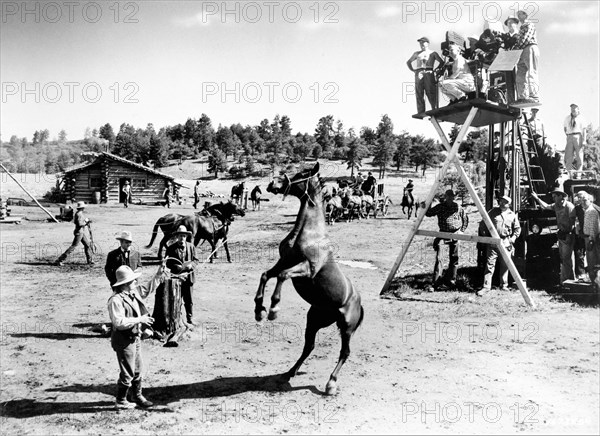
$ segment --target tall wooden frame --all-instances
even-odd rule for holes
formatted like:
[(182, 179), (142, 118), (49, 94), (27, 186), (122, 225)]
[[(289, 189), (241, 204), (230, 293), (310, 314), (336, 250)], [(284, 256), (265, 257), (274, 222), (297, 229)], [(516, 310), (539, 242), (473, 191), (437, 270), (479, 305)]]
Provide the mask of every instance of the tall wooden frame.
[(415, 235), (437, 237), (496, 245), (526, 303), (532, 307), (536, 306), (531, 298), (523, 281), (509, 253), (503, 245), (497, 231), (486, 210), (458, 159), (458, 150), (461, 143), (475, 119), (486, 118), (485, 114), (477, 112), (485, 110), (475, 105), (469, 105), (469, 112), (453, 144), (450, 143), (440, 125), (435, 113), (444, 111), (448, 114), (448, 108), (430, 111), (428, 115), (441, 140), (442, 144), (448, 153), (447, 157), (440, 171), (437, 175), (432, 187), (426, 199), (425, 204), (426, 210), (430, 207), (440, 184), (451, 164), (455, 166), (462, 181), (467, 188), (490, 233), (491, 237), (483, 237), (475, 235), (469, 235), (430, 231), (419, 229), (425, 214), (420, 214), (409, 233), (380, 293), (385, 293), (391, 284), (413, 240)]

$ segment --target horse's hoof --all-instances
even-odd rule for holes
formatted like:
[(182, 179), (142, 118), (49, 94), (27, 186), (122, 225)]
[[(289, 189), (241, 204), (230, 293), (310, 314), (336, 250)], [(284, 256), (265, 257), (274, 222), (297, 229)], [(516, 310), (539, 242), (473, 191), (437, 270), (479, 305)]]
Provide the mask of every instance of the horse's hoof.
[(269, 321), (273, 321), (277, 319), (278, 315), (277, 311), (271, 311), (273, 310), (269, 311), (268, 318)]
[(255, 311), (255, 319), (258, 323), (259, 322), (263, 321), (267, 313), (266, 308), (262, 307), (262, 309), (258, 311)]
[(335, 382), (331, 381), (329, 381), (326, 386), (326, 390), (325, 391), (326, 395), (335, 395), (337, 392), (337, 386)]

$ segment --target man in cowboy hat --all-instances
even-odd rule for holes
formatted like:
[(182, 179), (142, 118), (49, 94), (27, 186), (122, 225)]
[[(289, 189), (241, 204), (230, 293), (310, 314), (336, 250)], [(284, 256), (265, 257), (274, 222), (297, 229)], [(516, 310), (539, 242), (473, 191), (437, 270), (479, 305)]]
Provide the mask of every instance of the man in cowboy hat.
[(505, 41), (505, 49), (510, 50), (516, 43), (518, 39), (518, 30), (519, 20), (517, 17), (511, 16), (506, 19), (504, 23), (508, 30), (509, 31), (505, 34), (509, 37)]
[(413, 192), (414, 186), (413, 181), (412, 179), (408, 179), (408, 184), (405, 186), (404, 191), (410, 199), (412, 203), (414, 203), (414, 199)]
[(130, 182), (126, 180), (123, 186), (122, 191), (124, 195), (124, 207), (127, 208), (131, 200), (131, 189)]
[(584, 146), (586, 142), (586, 122), (580, 114), (579, 106), (576, 104), (570, 104), (571, 113), (565, 119), (563, 125), (564, 130), (567, 140), (564, 152), (564, 162), (567, 171), (572, 170), (581, 170), (583, 163)]
[[(438, 105), (437, 90), (434, 70), (441, 65), (445, 63), (437, 52), (429, 48), (430, 41), (428, 37), (422, 37), (417, 40), (420, 46), (420, 50), (413, 53), (406, 63), (408, 67), (415, 75), (415, 91), (417, 106), (417, 113), (422, 113), (426, 111), (426, 107), (425, 103), (424, 94), (426, 95), (432, 109), (437, 109)], [(416, 60), (416, 68), (412, 65)], [(435, 64), (437, 60), (437, 67)]]
[[(511, 197), (504, 195), (498, 201), (498, 206), (490, 210), (488, 214), (500, 237), (502, 244), (511, 255), (514, 253), (514, 244), (516, 240), (520, 235), (521, 229), (517, 215), (510, 209)], [(486, 248), (486, 261), (484, 273), (484, 280), (483, 287), (476, 293), (479, 297), (491, 290), (492, 280), (499, 254), (499, 249), (496, 245), (488, 244)], [(502, 258), (499, 262), (499, 268), (500, 286), (502, 290), (508, 290), (508, 267)]]
[(123, 231), (116, 235), (116, 238), (119, 242), (120, 246), (114, 250), (109, 252), (107, 256), (105, 268), (105, 273), (112, 287), (116, 281), (116, 270), (121, 266), (126, 265), (136, 272), (140, 272), (142, 265), (141, 260), (141, 256), (136, 250), (131, 250), (131, 246), (133, 241), (131, 232), (127, 231)]
[(576, 216), (575, 207), (571, 202), (567, 201), (567, 194), (557, 188), (551, 193), (554, 203), (548, 204), (541, 200), (536, 192), (532, 192), (531, 197), (544, 209), (553, 210), (556, 216), (558, 229), (557, 234), (558, 240), (559, 254), (561, 262), (560, 273), (560, 280), (561, 284), (566, 280), (571, 280), (574, 278), (573, 263), (573, 252), (576, 239), (575, 224), (575, 220)]
[(193, 320), (193, 286), (195, 282), (194, 265), (194, 261), (197, 261), (194, 245), (185, 240), (193, 234), (182, 224), (173, 235), (176, 239), (174, 243), (167, 248), (165, 256), (168, 259), (166, 265), (173, 274), (181, 275), (181, 293), (186, 311), (187, 323), (192, 325), (196, 325)]
[[(461, 233), (465, 231), (468, 226), (469, 220), (464, 210), (459, 204), (454, 201), (455, 197), (455, 192), (451, 189), (447, 189), (444, 194), (444, 201), (430, 208), (424, 215), (428, 217), (438, 216), (438, 224), (440, 232), (453, 233)], [(433, 247), (436, 252), (436, 257), (434, 265), (433, 280), (433, 284), (434, 288), (439, 285), (441, 279), (439, 253), (440, 248), (439, 245), (442, 240), (449, 246), (449, 264), (446, 277), (444, 277), (450, 286), (455, 286), (456, 282), (459, 256), (458, 247), (458, 241), (454, 239), (442, 238), (434, 238)]]
[(74, 238), (70, 247), (56, 260), (55, 265), (62, 266), (64, 261), (77, 247), (80, 242), (83, 246), (88, 265), (93, 265), (94, 263), (92, 256), (92, 251), (90, 241), (85, 230), (88, 225), (92, 221), (86, 217), (85, 218), (84, 210), (86, 206), (85, 202), (79, 201), (76, 206), (77, 211), (74, 216), (74, 221), (75, 227), (74, 232)]
[(147, 326), (152, 324), (154, 320), (149, 314), (143, 300), (147, 297), (148, 293), (144, 287), (138, 285), (136, 279), (142, 274), (133, 271), (130, 267), (123, 265), (116, 270), (116, 281), (113, 285), (114, 292), (108, 301), (108, 311), (112, 322), (111, 345), (117, 356), (120, 372), (115, 406), (119, 409), (127, 409), (136, 406), (127, 400), (128, 389), (133, 388), (133, 401), (143, 408), (151, 407), (153, 403), (147, 400), (142, 394), (142, 383), (143, 363), (141, 349), (141, 340)]

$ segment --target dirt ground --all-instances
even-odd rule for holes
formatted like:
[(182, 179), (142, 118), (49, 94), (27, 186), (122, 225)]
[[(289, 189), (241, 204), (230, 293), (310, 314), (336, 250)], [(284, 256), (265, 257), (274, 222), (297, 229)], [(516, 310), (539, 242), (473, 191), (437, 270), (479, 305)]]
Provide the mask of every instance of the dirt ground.
[[(93, 326), (108, 320), (106, 304), (110, 291), (103, 269), (106, 253), (117, 245), (113, 235), (122, 230), (132, 231), (137, 249), (145, 256), (155, 255), (157, 246), (145, 250), (155, 220), (168, 212), (163, 207), (102, 205), (88, 207), (99, 252), (94, 267), (87, 267), (81, 250), (61, 268), (49, 265), (71, 242), (73, 223), (49, 224), (39, 208), (13, 207), (13, 214), (28, 217), (21, 225), (1, 225), (1, 258), (0, 417), (2, 434), (154, 434), (383, 433), (387, 434), (438, 433), (492, 434), (523, 433), (566, 433), (599, 434), (599, 308), (586, 308), (557, 300), (542, 291), (531, 291), (538, 309), (528, 309), (518, 291), (496, 293), (480, 298), (464, 292), (428, 292), (406, 289), (399, 299), (382, 299), (378, 295), (412, 223), (399, 212), (400, 192), (407, 178), (387, 177), (385, 186), (394, 203), (387, 217), (333, 225), (329, 232), (342, 268), (362, 295), (366, 319), (351, 341), (352, 353), (340, 375), (338, 395), (328, 397), (322, 392), (338, 357), (340, 342), (334, 326), (320, 332), (315, 350), (298, 375), (287, 384), (278, 377), (296, 361), (302, 349), (307, 304), (296, 294), (290, 282), (284, 285), (279, 319), (273, 322), (254, 323), (253, 299), (261, 272), (276, 262), (278, 243), (292, 227), (299, 201), (266, 195), (271, 201), (232, 223), (229, 240), (234, 263), (226, 263), (221, 249), (217, 263), (198, 266), (194, 298), (196, 317), (201, 322), (177, 348), (164, 348), (157, 340), (143, 342), (145, 395), (157, 404), (152, 410), (113, 411), (118, 366), (108, 339), (92, 331)], [(433, 252), (430, 239), (418, 239), (398, 274), (425, 272), (432, 269)], [(233, 182), (202, 182), (215, 193), (227, 193)], [(461, 264), (473, 264), (476, 250), (466, 244), (461, 252)], [(417, 196), (424, 198), (433, 176), (416, 180)], [(153, 275), (157, 266), (144, 266), (143, 282)], [(191, 205), (173, 207), (172, 212), (191, 213)], [(471, 228), (474, 232), (478, 219), (473, 212)], [(426, 219), (427, 226), (435, 230), (435, 220)]]

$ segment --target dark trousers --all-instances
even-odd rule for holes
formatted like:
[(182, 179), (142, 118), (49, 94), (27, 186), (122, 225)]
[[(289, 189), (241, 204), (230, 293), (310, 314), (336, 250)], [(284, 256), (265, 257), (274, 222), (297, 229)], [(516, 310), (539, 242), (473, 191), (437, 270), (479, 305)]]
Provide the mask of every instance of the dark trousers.
[(71, 245), (57, 260), (57, 262), (61, 262), (65, 260), (77, 247), (80, 243), (84, 246), (84, 250), (87, 261), (89, 264), (92, 260), (92, 256), (90, 243), (88, 238), (85, 232), (75, 233), (73, 241)]
[(193, 314), (193, 298), (192, 300), (193, 292), (193, 285), (186, 281), (181, 283), (181, 293), (184, 303), (187, 319), (188, 322), (192, 320)]
[(448, 240), (440, 238), (434, 238), (433, 247), (436, 252), (436, 256), (434, 265), (433, 280), (434, 283), (439, 280), (441, 275), (440, 246), (440, 241), (444, 240), (449, 249), (449, 264), (446, 276), (447, 280), (455, 281), (457, 277), (459, 255), (458, 248), (458, 240)]
[(437, 98), (437, 89), (434, 74), (432, 70), (420, 70), (415, 72), (415, 88), (417, 104), (417, 112), (421, 113), (426, 111), (424, 94), (426, 94), (432, 109), (436, 109), (438, 107)]
[(585, 238), (577, 236), (575, 242), (574, 250), (575, 256), (575, 273), (576, 277), (585, 276), (587, 272), (585, 267), (586, 251), (586, 247)]
[(194, 195), (194, 201), (193, 205), (194, 209), (196, 209), (199, 202), (199, 197), (198, 195)]
[(143, 365), (141, 349), (141, 340), (139, 336), (133, 343), (122, 349), (116, 350), (117, 357), (120, 371), (118, 384), (123, 386), (130, 387), (132, 383), (140, 381), (142, 377)]

